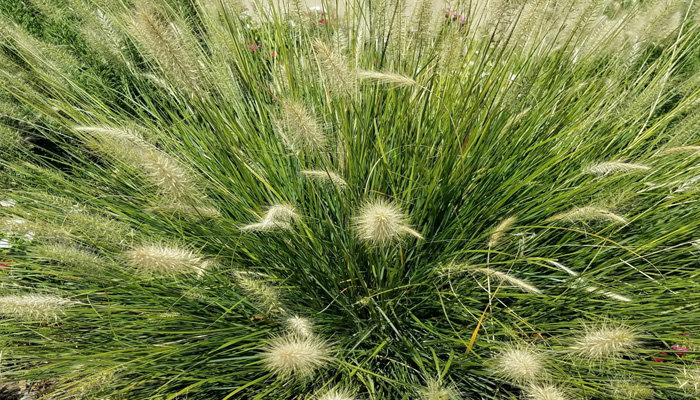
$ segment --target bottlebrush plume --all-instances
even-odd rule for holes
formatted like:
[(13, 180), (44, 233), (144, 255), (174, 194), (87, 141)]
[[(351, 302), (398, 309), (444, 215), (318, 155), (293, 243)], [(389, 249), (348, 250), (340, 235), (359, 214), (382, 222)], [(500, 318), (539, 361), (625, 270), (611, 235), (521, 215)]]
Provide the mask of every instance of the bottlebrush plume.
[(541, 290), (534, 286), (524, 281), (506, 273), (492, 269), (488, 268), (471, 268), (471, 272), (472, 271), (497, 279), (504, 283), (510, 284), (519, 288), (526, 292), (536, 294), (542, 294)]
[(183, 34), (183, 30), (173, 22), (169, 21), (167, 16), (146, 1), (137, 2), (137, 8), (132, 18), (131, 30), (138, 43), (146, 54), (159, 66), (168, 77), (186, 89), (193, 89), (197, 87), (200, 79), (200, 73), (197, 60)]
[(183, 199), (196, 197), (199, 192), (188, 171), (175, 159), (164, 152), (154, 149), (142, 153), (141, 164), (152, 182), (156, 185), (161, 195), (173, 202), (177, 202)]
[(93, 271), (97, 268), (104, 266), (106, 260), (99, 257), (94, 253), (85, 249), (72, 245), (61, 243), (51, 243), (38, 246), (34, 249), (33, 255), (38, 258), (52, 261), (62, 265), (86, 271)]
[(318, 170), (302, 170), (301, 173), (305, 176), (310, 178), (329, 182), (335, 184), (341, 188), (345, 188), (348, 186), (344, 179), (336, 173), (328, 171)]
[(0, 200), (0, 207), (12, 207), (16, 206), (17, 203), (14, 200), (10, 199), (4, 199)]
[(459, 397), (457, 392), (454, 388), (450, 387), (446, 387), (442, 385), (436, 381), (429, 381), (426, 386), (418, 390), (419, 397), (423, 400), (455, 400)]
[(490, 248), (496, 245), (502, 237), (512, 226), (516, 221), (518, 217), (512, 216), (501, 221), (494, 229), (491, 235), (488, 244)]
[(288, 230), (292, 229), (292, 221), (300, 218), (294, 207), (288, 204), (278, 204), (269, 208), (259, 222), (246, 225), (240, 228), (242, 231), (261, 231), (263, 232), (277, 229)]
[(545, 220), (545, 222), (550, 222), (562, 220), (570, 222), (585, 221), (605, 221), (618, 224), (626, 224), (627, 220), (623, 217), (616, 214), (608, 210), (591, 206), (587, 206), (585, 207), (581, 207), (573, 208), (568, 211), (553, 216)]
[(332, 48), (320, 39), (316, 39), (313, 44), (316, 56), (319, 63), (326, 87), (330, 92), (340, 96), (346, 96), (354, 93), (357, 85), (357, 80), (356, 73), (349, 68), (347, 61), (337, 49)]
[(529, 382), (543, 377), (546, 373), (544, 363), (544, 358), (532, 349), (522, 346), (511, 346), (504, 349), (495, 356), (495, 368), (498, 373), (507, 379), (514, 382), (521, 383)]
[(288, 99), (281, 100), (281, 113), (280, 117), (276, 122), (279, 131), (286, 146), (293, 152), (298, 153), (302, 152), (314, 154), (323, 151), (327, 145), (327, 139), (324, 133), (321, 125), (315, 115), (307, 109), (305, 105), (300, 102)]
[[(128, 242), (134, 237), (135, 233), (129, 226), (121, 221), (108, 217), (108, 216), (84, 209), (80, 206), (65, 213), (61, 229), (65, 229), (71, 235), (76, 236), (88, 242), (106, 242), (115, 244)], [(52, 236), (60, 236), (58, 233)]]
[(217, 218), (221, 216), (221, 213), (216, 208), (208, 206), (190, 205), (179, 203), (172, 204), (163, 204), (148, 208), (147, 211), (152, 212), (158, 212), (168, 214), (178, 214), (184, 216), (189, 216), (205, 218)]
[(313, 335), (313, 326), (309, 320), (305, 318), (297, 316), (294, 316), (287, 319), (286, 321), (289, 328), (293, 333), (298, 335), (302, 337), (308, 337)]
[(350, 393), (346, 391), (331, 390), (324, 393), (317, 398), (317, 400), (355, 400), (355, 397), (350, 394)]
[(394, 73), (382, 72), (374, 71), (362, 70), (358, 72), (358, 78), (362, 80), (367, 80), (376, 82), (382, 84), (386, 84), (398, 86), (413, 86), (417, 84), (417, 82), (411, 78), (406, 76)]
[(76, 131), (89, 134), (93, 141), (88, 141), (88, 145), (124, 163), (139, 167), (147, 175), (149, 179), (159, 190), (163, 196), (174, 202), (187, 197), (196, 197), (199, 191), (193, 181), (188, 171), (174, 158), (144, 140), (138, 129), (129, 129), (104, 126), (78, 126), (73, 128)]
[(147, 143), (136, 130), (107, 126), (76, 126), (72, 129), (78, 132), (90, 134), (89, 135), (94, 138), (103, 141), (124, 144), (143, 146), (147, 146)]
[(676, 154), (689, 153), (693, 154), (700, 152), (700, 146), (681, 146), (677, 147), (668, 148), (664, 150), (660, 151), (653, 156), (655, 157), (659, 157)]
[(268, 281), (269, 278), (265, 275), (247, 271), (237, 271), (232, 274), (235, 281), (248, 296), (265, 308), (270, 309), (280, 307), (280, 299), (278, 291)]
[(549, 385), (535, 384), (537, 385), (532, 385), (526, 388), (524, 391), (528, 400), (568, 400), (569, 398), (561, 389), (555, 386)]
[(648, 400), (654, 398), (654, 389), (642, 383), (630, 380), (618, 380), (612, 384), (612, 396), (617, 399), (634, 400)]
[(191, 273), (202, 274), (209, 264), (191, 250), (179, 247), (160, 244), (144, 244), (127, 251), (124, 255), (128, 262), (140, 272), (149, 275), (170, 275), (186, 273)]
[(574, 344), (571, 348), (572, 353), (582, 358), (595, 359), (601, 359), (613, 357), (617, 357), (636, 346), (638, 342), (637, 334), (631, 329), (621, 324), (606, 323), (598, 327), (587, 327), (585, 333), (577, 338)]
[(606, 297), (607, 297), (614, 300), (625, 302), (630, 302), (633, 300), (628, 297), (615, 293), (607, 291), (601, 291), (598, 287), (594, 286), (586, 286), (585, 290), (592, 293), (598, 292)]
[(80, 133), (84, 138), (87, 147), (94, 151), (98, 152), (101, 156), (106, 156), (118, 160), (124, 164), (133, 165), (140, 165), (143, 157), (144, 152), (151, 151), (151, 145), (145, 141), (137, 129), (133, 129), (105, 126), (74, 126), (73, 130)]
[(626, 173), (647, 171), (651, 169), (651, 168), (645, 165), (621, 162), (603, 162), (586, 167), (582, 173), (603, 176)]
[(25, 294), (21, 295), (8, 295), (0, 297), (0, 315), (4, 317), (28, 321), (33, 321), (50, 322), (57, 321), (64, 312), (65, 309), (78, 303), (58, 296), (38, 294)]
[[(586, 291), (591, 292), (599, 292), (603, 295), (614, 300), (628, 302), (632, 301), (631, 299), (625, 296), (611, 292), (607, 291), (601, 291), (599, 287), (593, 286), (588, 286), (586, 282), (583, 278), (576, 279), (576, 283), (580, 283)], [(548, 260), (549, 263), (563, 270), (568, 274), (572, 276), (578, 277), (580, 274), (565, 266), (558, 262), (552, 260)]]
[(678, 383), (680, 388), (686, 392), (695, 395), (700, 395), (700, 367), (691, 367), (689, 368), (685, 368), (677, 378)]
[(282, 377), (292, 377), (307, 378), (313, 375), (316, 371), (325, 366), (331, 361), (330, 350), (327, 344), (314, 336), (306, 337), (301, 337), (297, 335), (287, 335), (277, 337), (271, 340), (262, 355), (264, 364), (268, 370)]
[(354, 222), (356, 232), (359, 238), (369, 243), (377, 245), (385, 245), (398, 241), (405, 233), (422, 240), (422, 236), (408, 225), (408, 221), (398, 206), (382, 199), (366, 202), (357, 213)]

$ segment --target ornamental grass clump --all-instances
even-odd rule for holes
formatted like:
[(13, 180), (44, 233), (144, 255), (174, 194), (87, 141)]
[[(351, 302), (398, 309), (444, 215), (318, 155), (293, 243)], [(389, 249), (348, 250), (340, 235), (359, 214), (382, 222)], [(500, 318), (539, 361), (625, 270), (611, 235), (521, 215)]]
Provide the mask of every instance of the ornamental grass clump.
[(528, 399), (539, 400), (630, 398), (689, 399), (699, 396), (700, 284), (698, 268), (700, 103), (700, 5), (691, 1), (492, 1), (440, 4), (357, 0), (307, 10), (299, 3), (198, 0), (0, 0), (0, 385), (33, 382), (25, 398), (176, 400)]

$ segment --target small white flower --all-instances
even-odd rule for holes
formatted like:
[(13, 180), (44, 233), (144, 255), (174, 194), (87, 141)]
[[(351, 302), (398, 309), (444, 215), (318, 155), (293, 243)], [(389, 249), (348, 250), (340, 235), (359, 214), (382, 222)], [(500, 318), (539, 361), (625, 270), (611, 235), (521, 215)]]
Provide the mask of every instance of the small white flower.
[(6, 239), (0, 239), (0, 248), (3, 249), (7, 249), (12, 248), (12, 246), (9, 242), (9, 240), (5, 238)]

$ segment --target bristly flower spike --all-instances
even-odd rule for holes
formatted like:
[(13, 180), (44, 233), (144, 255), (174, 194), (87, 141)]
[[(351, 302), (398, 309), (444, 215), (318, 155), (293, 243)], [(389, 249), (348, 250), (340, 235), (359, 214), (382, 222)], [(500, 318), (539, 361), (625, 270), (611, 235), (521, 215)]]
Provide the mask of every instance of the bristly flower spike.
[(585, 333), (577, 338), (574, 344), (571, 348), (572, 353), (582, 358), (591, 359), (600, 359), (618, 357), (635, 347), (638, 343), (638, 337), (634, 330), (621, 324), (607, 322), (597, 327), (586, 327)]
[(415, 237), (419, 239), (423, 238), (421, 234), (409, 226), (406, 218), (398, 206), (382, 199), (366, 202), (360, 209), (357, 214), (354, 222), (356, 233), (360, 239), (371, 244), (382, 246), (398, 241), (403, 236), (407, 234)]
[(541, 355), (530, 348), (525, 346), (508, 346), (495, 356), (495, 367), (498, 373), (509, 380), (518, 383), (530, 382), (540, 378), (546, 373), (544, 365), (544, 359)]
[(63, 315), (66, 308), (76, 305), (77, 302), (53, 295), (35, 294), (23, 294), (19, 295), (8, 295), (0, 297), (0, 315), (6, 317), (25, 321), (54, 322), (58, 320)]
[(294, 207), (288, 204), (278, 204), (269, 208), (259, 222), (246, 225), (239, 228), (243, 231), (255, 231), (264, 232), (278, 229), (283, 230), (292, 230), (292, 221), (300, 219), (299, 215), (296, 211)]
[(301, 337), (297, 335), (286, 335), (273, 338), (263, 353), (263, 362), (267, 369), (281, 377), (290, 377), (307, 378), (311, 376), (318, 370), (328, 364), (331, 361), (330, 350), (327, 344), (314, 336), (305, 337)]

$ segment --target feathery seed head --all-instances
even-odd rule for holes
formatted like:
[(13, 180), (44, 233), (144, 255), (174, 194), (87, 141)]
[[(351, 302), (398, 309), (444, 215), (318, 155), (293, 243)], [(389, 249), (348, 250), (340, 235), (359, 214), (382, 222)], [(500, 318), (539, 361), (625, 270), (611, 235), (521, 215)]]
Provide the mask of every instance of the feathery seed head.
[(195, 52), (187, 41), (182, 29), (173, 22), (169, 20), (167, 16), (150, 2), (143, 1), (137, 3), (137, 9), (132, 19), (131, 30), (143, 50), (151, 59), (157, 63), (166, 75), (183, 88), (191, 90), (197, 88), (201, 73)]
[(489, 268), (473, 268), (470, 270), (499, 280), (503, 283), (509, 284), (517, 287), (526, 292), (536, 294), (542, 294), (541, 290), (534, 286), (520, 279), (506, 273)]
[(348, 186), (344, 179), (336, 173), (328, 171), (318, 170), (301, 170), (301, 174), (309, 178), (318, 180), (325, 181), (335, 184), (341, 188), (345, 188)]
[(14, 200), (10, 199), (0, 199), (0, 207), (12, 207), (16, 206), (17, 203)]
[(626, 173), (647, 171), (651, 169), (651, 168), (645, 165), (621, 162), (604, 162), (596, 164), (585, 167), (582, 173), (603, 176)]
[(289, 328), (293, 333), (303, 337), (313, 336), (313, 326), (309, 320), (305, 318), (297, 316), (294, 316), (287, 319), (286, 321)]
[(626, 224), (627, 220), (623, 217), (605, 209), (591, 206), (584, 207), (579, 207), (571, 209), (568, 211), (553, 216), (545, 220), (545, 222), (550, 222), (563, 220), (571, 223), (579, 221), (603, 221), (618, 224)]
[(367, 80), (376, 82), (382, 84), (386, 84), (398, 86), (413, 86), (417, 84), (417, 82), (411, 78), (406, 76), (394, 73), (371, 71), (366, 70), (362, 70), (358, 72), (358, 78), (362, 80)]
[(673, 147), (660, 151), (653, 156), (656, 157), (660, 157), (670, 155), (686, 153), (694, 154), (696, 153), (700, 153), (700, 146), (681, 146), (677, 147)]
[(143, 167), (146, 174), (158, 189), (160, 194), (172, 201), (175, 202), (185, 198), (193, 198), (197, 196), (198, 190), (189, 173), (178, 161), (163, 151), (154, 149), (142, 152), (140, 163)]
[(330, 362), (330, 349), (326, 343), (313, 336), (305, 337), (301, 337), (297, 335), (285, 335), (272, 339), (263, 353), (263, 361), (268, 370), (282, 377), (298, 377), (302, 378), (312, 376), (316, 371)]
[(488, 243), (489, 247), (495, 246), (502, 237), (512, 226), (516, 221), (518, 217), (512, 216), (501, 221), (494, 229), (491, 235)]
[(98, 242), (121, 243), (125, 242), (135, 234), (129, 226), (122, 222), (109, 217), (105, 215), (88, 211), (78, 206), (66, 213), (63, 222), (63, 227), (72, 235), (78, 236), (85, 240)]
[(279, 308), (280, 302), (279, 294), (275, 287), (268, 283), (268, 278), (266, 275), (245, 271), (236, 271), (233, 275), (235, 281), (241, 288), (244, 292), (254, 300), (260, 303), (266, 309)]
[(106, 126), (77, 126), (72, 129), (79, 133), (83, 138), (88, 148), (96, 152), (103, 157), (108, 157), (129, 165), (140, 165), (143, 153), (151, 150), (151, 145), (144, 140), (143, 136), (139, 133), (138, 129), (122, 128)]
[(100, 126), (80, 126), (74, 127), (75, 131), (89, 135), (88, 146), (94, 148), (127, 164), (131, 164), (140, 167), (154, 185), (158, 188), (162, 195), (174, 201), (187, 197), (195, 197), (198, 191), (189, 173), (180, 162), (146, 141), (140, 133), (138, 128), (119, 128)]
[(359, 238), (369, 243), (377, 245), (386, 245), (397, 241), (406, 234), (422, 239), (421, 235), (409, 226), (406, 218), (398, 206), (382, 199), (378, 199), (366, 203), (361, 207), (356, 216), (354, 222), (356, 231)]
[(532, 385), (526, 388), (524, 391), (528, 400), (566, 400), (570, 398), (559, 388), (555, 386), (549, 385), (543, 385), (535, 384), (537, 385)]
[(530, 348), (522, 346), (509, 346), (495, 356), (496, 365), (496, 369), (499, 374), (512, 381), (518, 383), (531, 382), (542, 377), (546, 373), (544, 365), (544, 360), (542, 356)]
[(317, 38), (313, 44), (316, 56), (319, 63), (326, 87), (330, 92), (339, 96), (347, 96), (351, 95), (355, 92), (357, 84), (357, 74), (348, 67), (348, 62), (338, 49), (331, 47), (321, 40)]
[(287, 230), (292, 230), (292, 221), (300, 219), (300, 217), (293, 206), (288, 204), (278, 204), (270, 207), (259, 222), (246, 225), (240, 228), (242, 231), (262, 231), (260, 232), (271, 231), (276, 229)]
[[(4, 126), (0, 126), (0, 154), (6, 155), (16, 151), (19, 148), (22, 141), (22, 137), (19, 132), (13, 129)], [(0, 117), (2, 117), (2, 113), (0, 109)]]
[(38, 258), (49, 260), (69, 267), (86, 271), (90, 271), (105, 265), (105, 260), (99, 257), (92, 252), (76, 246), (59, 243), (43, 244), (34, 248), (33, 255)]
[[(584, 289), (589, 292), (593, 293), (598, 292), (608, 298), (615, 300), (625, 302), (629, 302), (633, 300), (628, 297), (612, 292), (602, 290), (595, 286), (586, 286)], [(584, 279), (579, 279), (578, 282), (584, 283)]]
[[(137, 130), (132, 129), (104, 126), (76, 126), (72, 128), (77, 132), (80, 132), (100, 142), (114, 146), (114, 145), (129, 146), (147, 146), (148, 144), (138, 132)], [(94, 142), (89, 143), (94, 144)]]
[(613, 383), (612, 394), (614, 398), (622, 400), (648, 400), (654, 398), (654, 390), (650, 387), (639, 382), (631, 380), (620, 380)]
[(303, 103), (289, 99), (285, 99), (281, 101), (281, 113), (280, 117), (276, 122), (279, 131), (286, 146), (293, 152), (298, 153), (302, 152), (314, 154), (321, 152), (327, 147), (327, 139), (324, 133), (321, 125), (316, 117)]
[(450, 387), (446, 387), (442, 385), (436, 381), (429, 381), (425, 387), (419, 389), (418, 394), (422, 400), (454, 400), (459, 397), (457, 392), (454, 388)]
[(597, 327), (586, 327), (586, 332), (577, 338), (575, 344), (571, 347), (571, 351), (576, 355), (583, 358), (594, 359), (600, 359), (619, 356), (626, 351), (635, 347), (639, 341), (637, 335), (632, 329), (621, 324), (615, 324), (607, 323)]
[(170, 204), (161, 204), (148, 208), (147, 211), (152, 212), (156, 212), (168, 214), (177, 214), (182, 216), (186, 216), (206, 218), (217, 218), (221, 216), (221, 214), (217, 208), (204, 205), (191, 205), (180, 203), (174, 203)]
[(134, 248), (126, 252), (125, 256), (129, 263), (137, 269), (138, 271), (147, 275), (171, 275), (185, 273), (194, 273), (199, 274), (203, 273), (208, 264), (199, 256), (190, 250), (174, 246), (170, 246), (159, 244), (145, 244)]
[(50, 322), (57, 321), (64, 312), (65, 309), (78, 303), (58, 296), (37, 294), (25, 294), (23, 295), (8, 295), (0, 297), (0, 316), (27, 321), (33, 321)]
[(350, 393), (346, 391), (331, 390), (324, 393), (317, 398), (319, 400), (355, 400), (355, 397), (350, 394)]
[(700, 395), (700, 367), (694, 367), (692, 368), (685, 368), (677, 378), (678, 383), (680, 388), (686, 392), (695, 395)]

